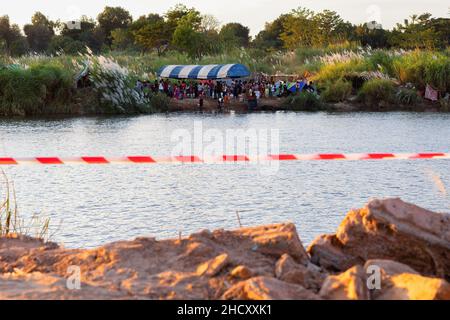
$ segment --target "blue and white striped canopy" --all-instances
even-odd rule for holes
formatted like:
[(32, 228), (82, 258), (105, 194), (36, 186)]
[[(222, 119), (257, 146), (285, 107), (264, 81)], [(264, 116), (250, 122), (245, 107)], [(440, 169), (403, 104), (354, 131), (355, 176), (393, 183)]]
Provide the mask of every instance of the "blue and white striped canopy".
[(158, 76), (162, 78), (181, 79), (210, 80), (237, 78), (244, 78), (250, 76), (250, 72), (247, 67), (241, 64), (228, 64), (224, 65), (173, 65), (163, 66), (158, 72)]

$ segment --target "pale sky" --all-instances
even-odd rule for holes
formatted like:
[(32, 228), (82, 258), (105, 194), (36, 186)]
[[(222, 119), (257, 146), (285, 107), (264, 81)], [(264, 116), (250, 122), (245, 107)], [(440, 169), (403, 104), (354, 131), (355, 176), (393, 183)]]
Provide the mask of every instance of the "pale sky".
[(9, 15), (12, 22), (17, 23), (22, 26), (30, 21), (32, 14), (36, 11), (40, 11), (53, 20), (60, 19), (65, 22), (76, 19), (83, 15), (95, 18), (100, 11), (106, 6), (121, 6), (125, 8), (136, 18), (144, 14), (153, 13), (164, 13), (171, 7), (178, 3), (182, 3), (190, 7), (194, 7), (203, 13), (212, 14), (218, 18), (221, 23), (238, 22), (250, 27), (253, 36), (263, 29), (265, 22), (273, 20), (280, 15), (300, 6), (306, 7), (315, 11), (320, 11), (324, 9), (330, 9), (338, 12), (344, 19), (354, 23), (362, 23), (375, 20), (382, 23), (384, 28), (391, 28), (396, 24), (412, 14), (428, 12), (437, 17), (449, 17), (449, 3), (443, 0), (337, 0), (333, 1), (317, 0), (233, 0), (167, 0), (163, 1), (149, 0), (136, 0), (130, 1), (118, 0), (1, 0), (0, 15)]

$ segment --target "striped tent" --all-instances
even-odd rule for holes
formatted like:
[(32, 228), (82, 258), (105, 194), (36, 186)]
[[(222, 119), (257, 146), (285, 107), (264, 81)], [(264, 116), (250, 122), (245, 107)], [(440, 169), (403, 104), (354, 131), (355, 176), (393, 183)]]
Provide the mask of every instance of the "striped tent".
[(158, 76), (162, 78), (181, 79), (208, 80), (239, 78), (250, 77), (250, 72), (247, 67), (241, 64), (227, 64), (225, 65), (173, 65), (163, 66), (158, 72)]

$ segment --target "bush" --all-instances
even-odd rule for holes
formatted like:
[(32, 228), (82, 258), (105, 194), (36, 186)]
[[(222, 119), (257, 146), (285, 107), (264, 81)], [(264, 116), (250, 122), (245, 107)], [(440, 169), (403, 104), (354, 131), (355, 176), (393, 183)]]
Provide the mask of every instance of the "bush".
[(397, 58), (393, 63), (393, 67), (395, 75), (402, 83), (412, 83), (421, 89), (424, 89), (428, 83), (442, 92), (446, 92), (450, 91), (450, 60), (448, 56), (442, 53), (434, 52), (415, 51)]
[(394, 58), (388, 51), (380, 50), (376, 50), (367, 58), (368, 64), (369, 64), (371, 69), (380, 71), (390, 76), (394, 76), (395, 74), (393, 64)]
[(154, 112), (168, 112), (169, 110), (170, 99), (166, 94), (162, 93), (157, 93), (151, 97), (150, 102), (151, 107)]
[[(72, 93), (72, 79), (71, 74), (60, 68), (49, 65), (41, 65), (39, 66), (34, 66), (28, 69), (6, 69), (0, 70), (0, 114), (5, 116), (12, 115), (31, 115), (42, 114), (44, 107), (53, 107), (66, 104), (71, 97)], [(53, 112), (58, 112), (56, 107)]]
[(293, 111), (320, 111), (325, 109), (319, 98), (316, 94), (308, 92), (302, 92), (294, 96), (289, 97), (285, 104), (286, 108)]
[(328, 83), (325, 86), (325, 90), (322, 92), (321, 97), (323, 101), (328, 102), (340, 102), (344, 101), (351, 95), (352, 91), (352, 83), (349, 82), (342, 79), (337, 80), (339, 81)]
[(358, 94), (358, 99), (368, 106), (377, 106), (381, 103), (389, 103), (393, 102), (394, 92), (394, 85), (392, 81), (383, 79), (373, 79), (366, 82), (362, 87)]
[(420, 98), (417, 94), (416, 90), (412, 89), (402, 88), (396, 94), (396, 98), (399, 103), (405, 105), (414, 105), (418, 103), (420, 99)]

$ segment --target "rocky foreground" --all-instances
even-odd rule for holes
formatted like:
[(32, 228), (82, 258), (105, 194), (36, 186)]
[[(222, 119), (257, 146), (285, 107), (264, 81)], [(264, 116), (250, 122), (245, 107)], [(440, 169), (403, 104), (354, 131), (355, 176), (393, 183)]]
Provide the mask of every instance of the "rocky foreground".
[[(364, 209), (350, 211), (335, 235), (320, 236), (305, 250), (293, 224), (284, 224), (242, 229), (235, 231), (204, 231), (185, 239), (160, 241), (150, 238), (139, 238), (133, 241), (113, 243), (94, 250), (67, 250), (55, 244), (19, 236), (0, 239), (0, 299), (250, 299), (301, 299), (376, 300), (403, 299), (450, 300), (450, 235), (450, 214), (429, 212), (396, 199), (371, 201)], [(73, 289), (74, 279), (73, 266), (81, 271), (81, 290)]]

